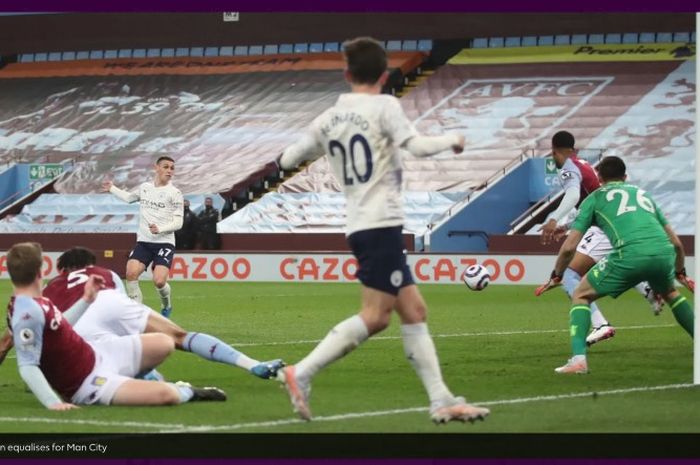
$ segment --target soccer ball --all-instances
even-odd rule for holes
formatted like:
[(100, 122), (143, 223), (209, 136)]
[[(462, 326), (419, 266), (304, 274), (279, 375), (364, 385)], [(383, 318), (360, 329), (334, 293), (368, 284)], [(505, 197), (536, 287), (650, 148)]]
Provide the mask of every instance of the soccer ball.
[(464, 273), (462, 279), (469, 289), (476, 291), (480, 291), (486, 288), (490, 281), (490, 275), (488, 270), (484, 266), (477, 264), (467, 267)]

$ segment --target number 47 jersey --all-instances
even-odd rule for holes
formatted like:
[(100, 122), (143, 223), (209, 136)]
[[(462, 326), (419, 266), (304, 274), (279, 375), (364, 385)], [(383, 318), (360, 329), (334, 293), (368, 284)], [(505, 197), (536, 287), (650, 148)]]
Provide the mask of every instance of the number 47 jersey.
[(320, 153), (326, 153), (335, 176), (345, 193), (347, 204), (347, 236), (356, 231), (404, 225), (404, 218), (402, 195), (402, 168), (399, 147), (418, 132), (406, 116), (398, 100), (394, 96), (357, 93), (341, 94), (335, 105), (316, 118), (312, 124), (311, 135)]

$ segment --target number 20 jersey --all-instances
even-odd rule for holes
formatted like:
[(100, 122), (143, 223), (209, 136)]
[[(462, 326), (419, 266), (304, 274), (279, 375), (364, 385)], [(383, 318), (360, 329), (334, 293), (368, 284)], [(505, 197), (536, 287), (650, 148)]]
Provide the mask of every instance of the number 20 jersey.
[(333, 173), (344, 191), (347, 203), (347, 236), (357, 231), (403, 225), (404, 217), (402, 195), (402, 170), (399, 147), (417, 133), (412, 123), (406, 116), (397, 98), (389, 95), (379, 95), (359, 93), (341, 94), (335, 105), (316, 118), (312, 124), (311, 131), (320, 151), (326, 153)]

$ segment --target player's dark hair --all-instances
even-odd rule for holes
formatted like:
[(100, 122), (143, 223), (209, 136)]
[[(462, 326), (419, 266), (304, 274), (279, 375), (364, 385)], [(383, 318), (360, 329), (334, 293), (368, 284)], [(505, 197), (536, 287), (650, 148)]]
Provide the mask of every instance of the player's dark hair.
[(387, 58), (386, 53), (382, 45), (375, 39), (368, 37), (360, 37), (355, 39), (349, 40), (343, 43), (343, 50), (348, 69), (352, 82), (358, 84), (375, 84), (387, 69)]
[(57, 261), (57, 269), (60, 271), (66, 271), (77, 270), (91, 265), (95, 265), (96, 261), (96, 255), (90, 250), (83, 247), (73, 247), (60, 255)]
[(166, 156), (162, 156), (157, 159), (156, 164), (157, 165), (162, 161), (169, 161), (174, 163), (175, 161), (170, 157)]
[(602, 181), (606, 182), (618, 180), (624, 180), (626, 175), (626, 166), (621, 158), (614, 156), (607, 156), (602, 159), (596, 169)]
[(558, 149), (574, 149), (575, 143), (575, 139), (573, 135), (567, 131), (558, 131), (552, 138), (552, 147)]
[(32, 284), (40, 275), (43, 262), (41, 245), (33, 242), (25, 242), (13, 245), (7, 253), (6, 264), (12, 283), (18, 286), (26, 286)]

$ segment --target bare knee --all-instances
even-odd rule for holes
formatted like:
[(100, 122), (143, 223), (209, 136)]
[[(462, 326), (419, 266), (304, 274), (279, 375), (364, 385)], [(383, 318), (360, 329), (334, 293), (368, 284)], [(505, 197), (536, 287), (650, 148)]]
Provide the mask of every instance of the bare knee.
[(389, 326), (391, 314), (390, 310), (379, 310), (366, 308), (361, 311), (360, 315), (368, 329), (368, 333), (371, 335), (382, 331)]
[(164, 287), (167, 283), (167, 278), (165, 277), (157, 276), (159, 277), (154, 277), (153, 280), (155, 287), (159, 288), (159, 289)]
[(155, 394), (157, 401), (158, 405), (176, 405), (181, 403), (181, 398), (179, 393), (176, 388), (165, 383), (160, 383), (159, 388)]
[(127, 269), (126, 273), (126, 277), (127, 281), (137, 281), (139, 278), (140, 274), (138, 271), (132, 270)]
[(160, 351), (168, 355), (175, 351), (175, 342), (173, 338), (166, 334), (160, 333), (152, 333), (149, 337), (152, 337)]
[(169, 335), (174, 342), (176, 349), (182, 350), (184, 346), (185, 340), (187, 333), (185, 330), (179, 327), (177, 327), (172, 329)]

